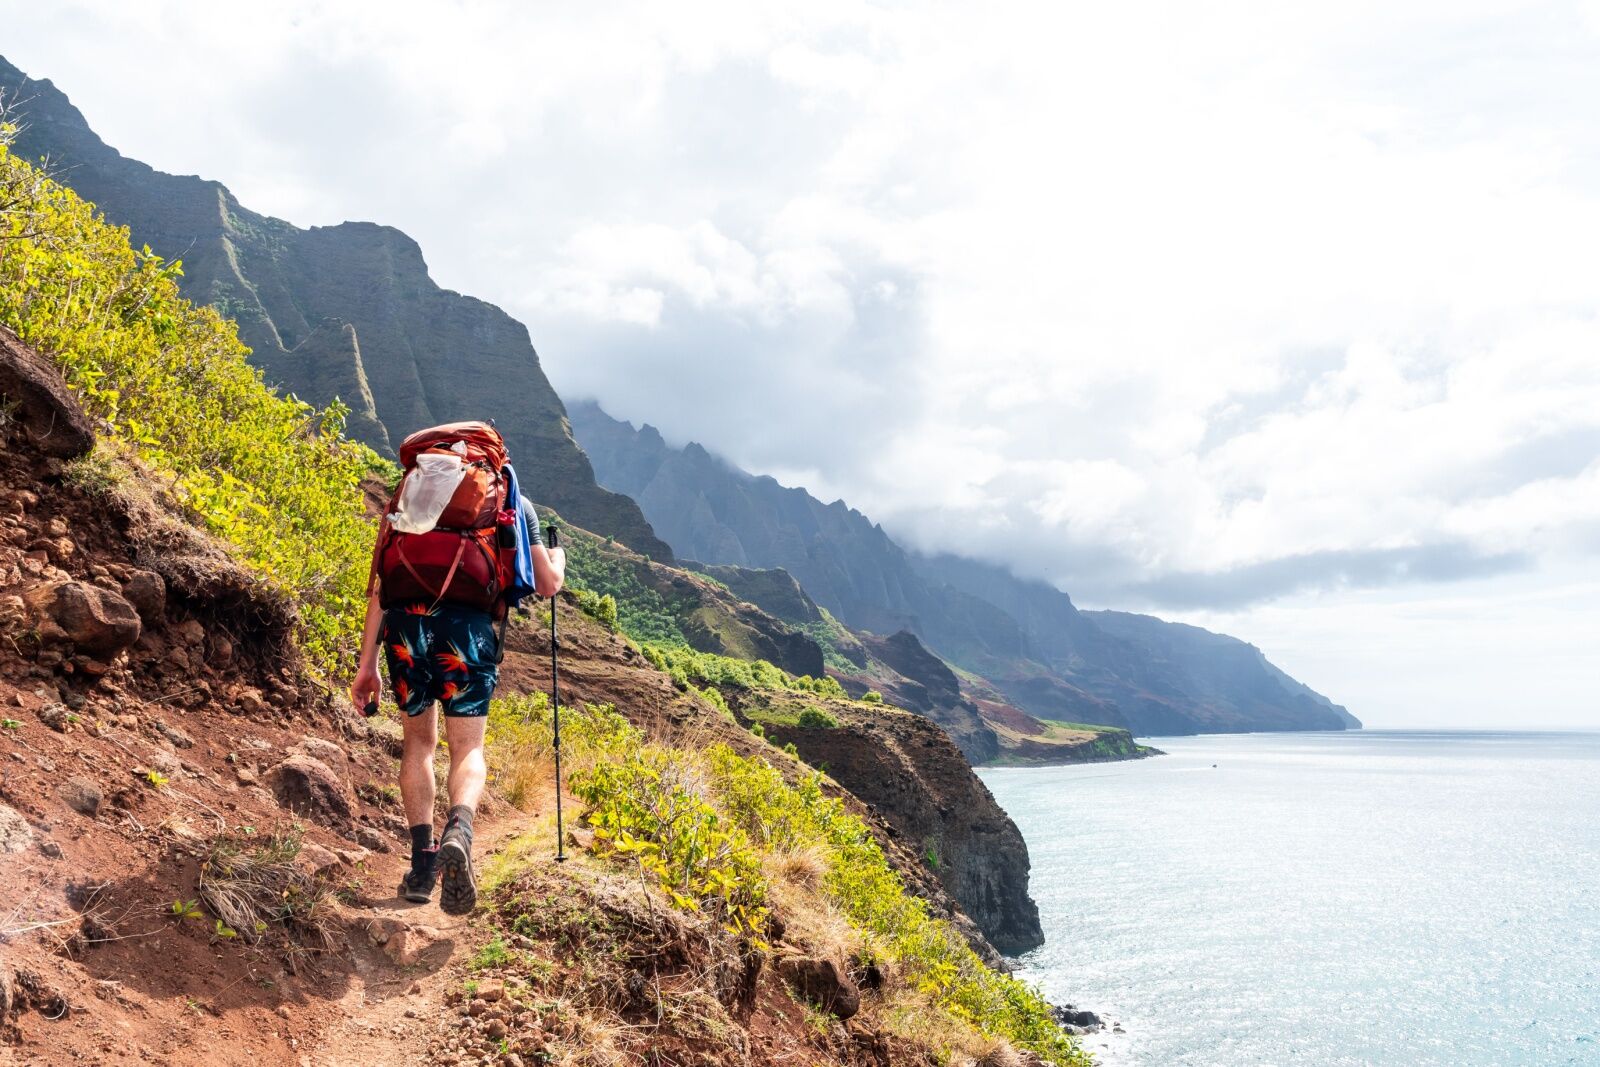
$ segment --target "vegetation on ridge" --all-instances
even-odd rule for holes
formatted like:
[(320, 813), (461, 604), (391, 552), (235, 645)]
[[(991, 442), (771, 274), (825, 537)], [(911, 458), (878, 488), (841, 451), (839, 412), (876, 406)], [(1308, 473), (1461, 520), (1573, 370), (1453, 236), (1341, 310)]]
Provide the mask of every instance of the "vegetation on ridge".
[(55, 359), (87, 410), (103, 423), (103, 430), (166, 480), (179, 500), (210, 530), (234, 545), (245, 563), (300, 604), (301, 641), (312, 659), (326, 669), (349, 657), (359, 632), (371, 528), (363, 513), (359, 480), (377, 458), (370, 450), (341, 436), (346, 409), (336, 404), (322, 411), (267, 388), (230, 320), (180, 297), (176, 281), (182, 265), (130, 247), (127, 228), (112, 226), (88, 203), (10, 151), (15, 126), (0, 125), (0, 319), (27, 343)]
[[(563, 707), (563, 752), (595, 838), (595, 851), (636, 869), (679, 910), (713, 917), (749, 951), (765, 952), (768, 916), (779, 894), (793, 901), (798, 879), (809, 908), (836, 911), (847, 923), (852, 966), (873, 965), (893, 976), (881, 997), (882, 1025), (921, 1036), (958, 1033), (967, 1026), (990, 1038), (1001, 1038), (1065, 1067), (1091, 1062), (1054, 1020), (1050, 1007), (1031, 986), (987, 968), (950, 924), (929, 914), (926, 903), (908, 891), (865, 823), (825, 790), (823, 773), (807, 769), (787, 775), (766, 759), (740, 755), (724, 744), (695, 749), (650, 743), (609, 706)], [(548, 772), (551, 738), (544, 696), (496, 701), (490, 713), (491, 757), (496, 777)], [(496, 884), (508, 884), (519, 861), (512, 857), (493, 874)], [(531, 802), (531, 792), (510, 793)]]

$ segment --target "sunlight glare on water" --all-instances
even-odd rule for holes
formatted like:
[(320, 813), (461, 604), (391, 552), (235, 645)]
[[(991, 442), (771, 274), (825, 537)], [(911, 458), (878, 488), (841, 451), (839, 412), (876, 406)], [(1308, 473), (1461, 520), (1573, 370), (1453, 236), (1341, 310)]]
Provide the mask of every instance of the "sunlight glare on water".
[(1276, 1064), (1477, 1067), (1600, 1065), (1600, 735), (1362, 732), (1343, 734), (1246, 735), (1153, 739), (1169, 755), (1133, 763), (984, 770), (981, 775), (1027, 839), (1047, 943), (1022, 960), (1022, 972), (1054, 1001), (1094, 1009), (1127, 1032), (1085, 1039), (1107, 1067)]

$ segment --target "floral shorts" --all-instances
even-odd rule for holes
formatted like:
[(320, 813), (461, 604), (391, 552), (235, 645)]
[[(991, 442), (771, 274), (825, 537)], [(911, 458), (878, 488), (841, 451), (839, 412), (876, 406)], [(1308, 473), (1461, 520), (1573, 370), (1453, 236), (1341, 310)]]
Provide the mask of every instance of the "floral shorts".
[(474, 717), (487, 715), (490, 701), (498, 681), (498, 638), (490, 614), (480, 609), (444, 603), (430, 609), (426, 604), (414, 604), (385, 611), (382, 638), (392, 692), (399, 707), (410, 717), (423, 713), (437, 700), (446, 716)]

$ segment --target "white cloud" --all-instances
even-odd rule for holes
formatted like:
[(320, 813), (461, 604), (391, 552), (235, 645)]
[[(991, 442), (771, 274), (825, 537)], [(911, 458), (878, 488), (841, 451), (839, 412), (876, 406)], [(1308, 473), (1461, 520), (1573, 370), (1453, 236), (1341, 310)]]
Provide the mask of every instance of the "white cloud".
[[(1290, 647), (1336, 618), (1350, 640), (1401, 605), (1435, 605), (1444, 579), (1486, 590), (1449, 608), (1493, 614), (1495, 597), (1588, 573), (1600, 548), (1600, 124), (1600, 20), (1593, 5), (1469, 3), (996, 5), (690, 4), (611, 7), (477, 3), (219, 5), (170, 0), (156, 5), (8, 5), (8, 58), (63, 85), (110, 143), (163, 169), (221, 178), (248, 204), (308, 224), (371, 217), (416, 235), (441, 283), (497, 301), (527, 320), (557, 387), (759, 470), (786, 472), (859, 507), (916, 545), (981, 552), (1060, 582), (1088, 603), (1117, 606), (1228, 605), (1228, 625), (1274, 652), (1267, 630)], [(1535, 597), (1517, 602), (1526, 635), (1571, 617)], [(1351, 664), (1372, 679), (1397, 668)]]

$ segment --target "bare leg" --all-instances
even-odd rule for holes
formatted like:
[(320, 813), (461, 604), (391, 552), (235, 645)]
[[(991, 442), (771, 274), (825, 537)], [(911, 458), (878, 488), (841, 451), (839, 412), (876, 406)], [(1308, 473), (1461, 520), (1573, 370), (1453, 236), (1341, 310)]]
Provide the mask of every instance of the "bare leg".
[(475, 812), (485, 785), (486, 769), (483, 751), (487, 717), (457, 717), (445, 716), (445, 729), (451, 762), (448, 784), (449, 803), (452, 808), (463, 805)]
[(403, 749), (399, 782), (408, 826), (432, 825), (434, 819), (435, 785), (433, 761), (437, 743), (437, 705), (430, 705), (427, 710), (415, 716), (403, 716)]

